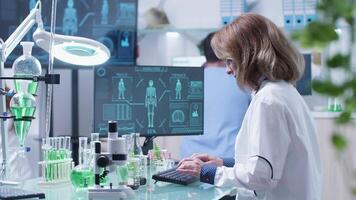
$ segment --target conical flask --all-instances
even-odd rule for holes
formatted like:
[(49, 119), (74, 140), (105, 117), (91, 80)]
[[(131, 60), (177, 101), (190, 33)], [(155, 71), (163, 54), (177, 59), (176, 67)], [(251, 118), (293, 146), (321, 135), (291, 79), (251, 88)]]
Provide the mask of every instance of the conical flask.
[(36, 108), (36, 104), (35, 99), (32, 94), (30, 94), (27, 92), (21, 92), (22, 91), (19, 92), (13, 96), (10, 102), (10, 110), (13, 117), (14, 115), (14, 124), (15, 132), (19, 140), (20, 146), (20, 147), (24, 147), (26, 137), (30, 128), (32, 118), (34, 115)]
[(142, 148), (141, 147), (139, 137), (140, 139), (140, 133), (132, 133), (133, 141), (133, 147), (132, 149), (134, 156), (142, 156), (143, 154)]
[[(34, 57), (31, 54), (32, 50), (33, 42), (20, 42), (23, 47), (23, 55), (19, 57), (14, 61), (12, 69), (13, 69), (14, 77), (29, 78), (31, 78), (35, 76), (40, 76), (41, 74), (41, 65), (39, 61)], [(31, 94), (36, 94), (38, 86), (38, 83), (30, 80), (15, 80), (14, 82), (16, 91), (17, 93), (21, 91), (25, 92), (26, 91)]]
[(79, 165), (78, 165), (71, 171), (71, 175), (70, 176), (72, 184), (76, 189), (76, 191), (87, 188), (94, 185), (94, 173), (92, 169), (89, 165), (90, 153), (90, 149), (87, 148), (87, 137), (79, 137), (79, 147), (78, 151)]

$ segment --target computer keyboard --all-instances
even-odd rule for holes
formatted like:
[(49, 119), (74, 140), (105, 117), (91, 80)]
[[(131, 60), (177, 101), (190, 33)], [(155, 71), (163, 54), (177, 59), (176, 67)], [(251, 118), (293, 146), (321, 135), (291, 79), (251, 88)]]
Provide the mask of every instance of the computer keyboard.
[(197, 177), (187, 174), (177, 171), (176, 172), (176, 168), (173, 168), (162, 172), (160, 172), (152, 176), (152, 179), (159, 181), (168, 182), (177, 184), (186, 185), (190, 184), (198, 180), (198, 177)]
[(3, 200), (7, 200), (26, 199), (32, 199), (34, 198), (45, 199), (45, 194), (43, 193), (33, 192), (20, 189), (14, 188), (7, 186), (0, 186), (0, 199)]

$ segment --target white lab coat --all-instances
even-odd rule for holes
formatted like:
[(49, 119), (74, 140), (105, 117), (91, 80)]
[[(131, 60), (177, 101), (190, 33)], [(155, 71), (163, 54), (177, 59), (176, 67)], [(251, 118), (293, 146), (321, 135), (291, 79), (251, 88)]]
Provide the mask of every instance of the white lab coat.
[(292, 85), (284, 81), (274, 82), (265, 81), (262, 85), (260, 90), (253, 94), (252, 101), (247, 111), (235, 144), (235, 164), (233, 168), (225, 167), (218, 167), (216, 173), (214, 182), (216, 186), (236, 186), (238, 193), (236, 199), (292, 200), (319, 200), (321, 195), (321, 168), (319, 150), (316, 129), (308, 108), (303, 99)]
[[(7, 123), (8, 137), (8, 152), (7, 159), (9, 169), (8, 172), (8, 180), (15, 181), (21, 181), (29, 179), (32, 177), (33, 172), (30, 166), (30, 163), (28, 157), (28, 153), (25, 153), (25, 159), (19, 158), (19, 151), (18, 153), (19, 145), (19, 141), (15, 133), (15, 131), (13, 127), (13, 120), (9, 119)], [(2, 154), (0, 154), (1, 159), (0, 164), (2, 160)], [(0, 139), (0, 145), (1, 143), (1, 137)]]

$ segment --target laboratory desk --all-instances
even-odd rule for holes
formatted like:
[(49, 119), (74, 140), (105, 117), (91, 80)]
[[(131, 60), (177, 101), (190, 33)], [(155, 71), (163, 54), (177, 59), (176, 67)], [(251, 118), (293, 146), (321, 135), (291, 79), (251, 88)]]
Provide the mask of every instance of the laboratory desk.
[[(150, 180), (146, 186), (142, 186), (134, 192), (136, 193), (134, 197), (129, 199), (150, 200), (185, 200), (189, 199), (200, 200), (210, 200), (219, 199), (225, 196), (233, 195), (236, 191), (232, 188), (218, 188), (211, 185), (198, 182), (185, 186), (174, 184), (159, 182), (155, 184)], [(28, 190), (45, 193), (46, 199), (49, 200), (87, 200), (88, 198), (87, 191), (75, 191), (75, 190), (70, 183), (64, 184), (60, 184), (49, 186), (43, 186), (38, 184), (39, 179), (33, 179), (25, 182), (21, 187), (21, 188)], [(118, 199), (117, 197), (111, 199)]]

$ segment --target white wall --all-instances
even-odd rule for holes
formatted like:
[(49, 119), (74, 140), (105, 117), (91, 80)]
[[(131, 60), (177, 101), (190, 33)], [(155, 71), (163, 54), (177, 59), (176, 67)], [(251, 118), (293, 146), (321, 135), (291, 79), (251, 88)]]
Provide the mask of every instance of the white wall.
[[(163, 6), (163, 9), (166, 13), (172, 27), (179, 28), (184, 28), (188, 29), (193, 28), (216, 28), (220, 26), (219, 0), (166, 0)], [(139, 0), (139, 4), (138, 11), (139, 15), (138, 24), (138, 28), (141, 29), (145, 28), (146, 24), (143, 18), (146, 11), (152, 7), (158, 7), (160, 0)]]
[[(166, 14), (171, 24), (165, 29), (153, 31), (145, 31), (146, 25), (144, 14), (146, 12), (152, 7), (158, 7), (160, 0), (139, 0), (139, 14), (138, 25), (140, 38), (139, 39), (139, 56), (137, 63), (141, 65), (171, 65), (172, 57), (185, 56), (198, 56), (199, 54), (196, 44), (202, 40), (208, 33), (221, 27), (222, 27), (220, 12), (220, 0), (166, 0), (162, 7)], [(278, 26), (282, 27), (283, 25), (282, 0), (250, 0), (251, 4), (250, 11), (261, 14), (275, 22)], [(165, 34), (167, 30), (166, 29), (176, 31), (180, 33), (180, 36), (176, 38), (169, 37)]]
[(92, 132), (93, 119), (94, 93), (94, 74), (93, 70), (89, 69), (85, 70), (80, 70), (78, 75), (79, 89), (79, 105), (78, 103), (79, 109), (79, 135), (82, 136), (90, 136), (91, 131)]
[(72, 91), (71, 70), (67, 69), (57, 69), (53, 72), (60, 74), (60, 85), (54, 85), (53, 90), (53, 128), (54, 136), (59, 136), (68, 135), (72, 134), (72, 112), (71, 93)]

